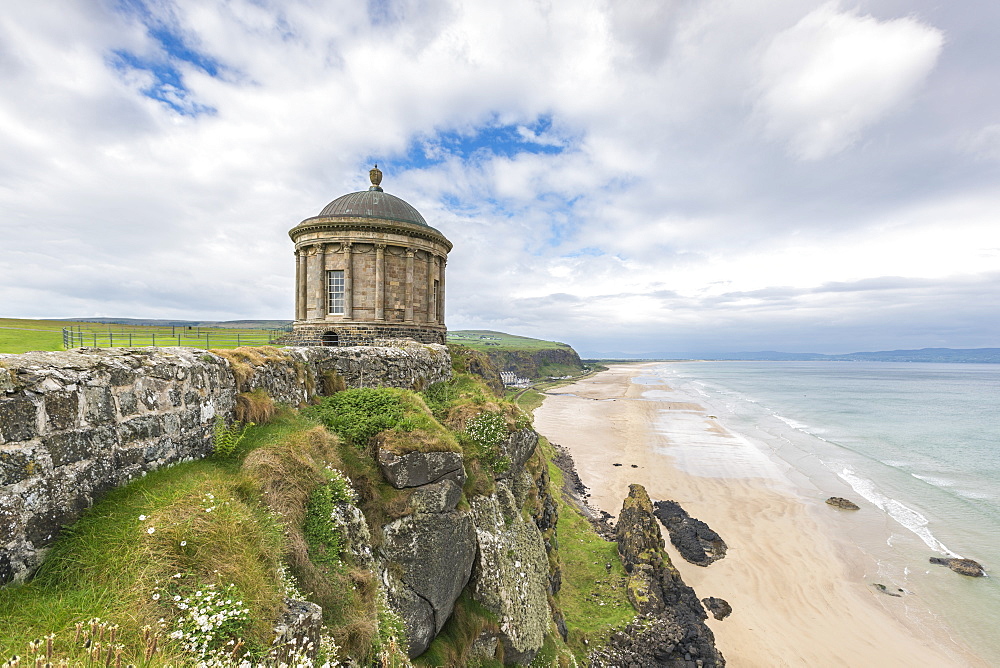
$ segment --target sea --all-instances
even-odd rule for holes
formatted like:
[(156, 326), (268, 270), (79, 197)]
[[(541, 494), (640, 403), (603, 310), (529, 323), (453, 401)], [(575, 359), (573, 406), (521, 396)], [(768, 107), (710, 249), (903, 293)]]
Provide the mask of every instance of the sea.
[[(884, 602), (915, 624), (945, 631), (991, 665), (1000, 667), (1000, 577), (971, 578), (929, 563), (929, 557), (958, 556), (978, 560), (991, 574), (1000, 574), (1000, 364), (840, 362), (679, 362), (647, 367), (637, 382), (664, 382), (677, 394), (702, 404), (729, 431), (758, 452), (803, 499), (815, 504), (829, 496), (845, 496), (863, 507), (856, 513), (827, 509), (837, 522), (830, 525), (861, 565), (864, 580), (871, 586), (879, 583), (898, 596)], [(678, 464), (685, 466), (684, 438), (676, 439)], [(691, 473), (707, 474), (694, 463)]]

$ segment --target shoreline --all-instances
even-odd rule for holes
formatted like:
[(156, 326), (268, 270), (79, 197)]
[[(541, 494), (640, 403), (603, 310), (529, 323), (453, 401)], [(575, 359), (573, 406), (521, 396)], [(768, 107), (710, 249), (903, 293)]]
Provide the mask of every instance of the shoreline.
[(780, 465), (729, 432), (699, 405), (673, 396), (671, 387), (655, 382), (632, 382), (656, 362), (612, 366), (609, 370), (550, 393), (535, 413), (536, 430), (572, 453), (579, 476), (590, 490), (589, 505), (617, 517), (630, 483), (643, 484), (653, 499), (672, 499), (720, 534), (730, 548), (726, 557), (705, 568), (684, 561), (668, 541), (665, 548), (686, 582), (702, 597), (715, 596), (728, 600), (734, 613), (724, 621), (708, 620), (721, 651), (731, 666), (821, 665), (938, 666), (987, 665), (951, 638), (947, 629), (930, 630), (924, 626), (931, 617), (912, 596), (897, 598), (874, 592), (867, 580), (871, 568), (862, 552), (838, 531), (850, 519), (801, 496)]

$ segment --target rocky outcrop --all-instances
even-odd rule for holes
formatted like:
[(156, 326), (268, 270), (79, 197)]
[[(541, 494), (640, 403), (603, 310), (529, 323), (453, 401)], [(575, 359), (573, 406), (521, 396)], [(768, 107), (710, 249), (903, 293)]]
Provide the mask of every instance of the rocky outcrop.
[(700, 668), (710, 666), (725, 666), (723, 659), (712, 646), (707, 656), (702, 654), (704, 645), (688, 642), (689, 630), (685, 622), (677, 618), (673, 611), (665, 610), (658, 613), (650, 613), (638, 616), (624, 630), (613, 633), (605, 647), (591, 654), (589, 664), (591, 668)]
[(707, 566), (725, 556), (727, 547), (721, 537), (704, 522), (692, 517), (674, 500), (656, 501), (654, 513), (667, 530), (672, 544), (686, 561), (701, 566)]
[[(653, 506), (645, 489), (640, 485), (632, 484), (616, 526), (616, 535), (620, 557), (628, 575), (627, 592), (629, 599), (638, 612), (658, 621), (664, 632), (649, 637), (648, 642), (661, 642), (654, 647), (643, 646), (642, 653), (636, 656), (634, 661), (624, 660), (624, 665), (686, 666), (690, 665), (723, 666), (726, 662), (715, 647), (713, 633), (704, 623), (707, 616), (693, 589), (686, 585), (664, 551), (664, 542), (655, 517)], [(650, 651), (659, 663), (643, 663)], [(682, 633), (666, 632), (675, 625), (682, 629)]]
[(501, 371), (510, 371), (522, 377), (535, 379), (550, 375), (564, 375), (581, 372), (584, 368), (579, 355), (569, 346), (564, 347), (538, 350), (507, 350), (498, 348), (487, 350), (486, 354), (495, 367)]
[(860, 508), (858, 505), (851, 501), (842, 497), (831, 497), (826, 500), (826, 504), (845, 510), (859, 510)]
[(493, 613), (499, 620), (499, 640), (503, 643), (505, 660), (522, 664), (530, 663), (543, 644), (550, 617), (547, 595), (550, 586), (548, 558), (542, 536), (534, 522), (525, 520), (521, 512), (525, 493), (535, 482), (521, 469), (506, 480), (498, 481), (495, 494), (475, 498), (470, 501), (478, 545), (478, 550), (471, 585), (473, 598)]
[(503, 383), (500, 377), (500, 371), (486, 354), (463, 345), (457, 344), (448, 344), (448, 349), (451, 355), (453, 367), (458, 372), (472, 374), (482, 378), (486, 385), (498, 396), (502, 396), (504, 389)]
[(269, 656), (269, 661), (276, 665), (298, 665), (315, 660), (319, 647), (320, 636), (323, 624), (321, 607), (314, 603), (286, 598), (284, 602), (284, 609), (274, 629), (275, 638), (272, 644), (276, 647)]
[(972, 559), (931, 557), (929, 563), (948, 566), (952, 570), (963, 575), (974, 577), (981, 577), (986, 575), (984, 567), (980, 564)]
[(701, 600), (703, 604), (716, 620), (722, 620), (729, 616), (732, 612), (732, 607), (726, 600), (716, 597), (708, 597)]
[(461, 486), (466, 479), (461, 452), (414, 452), (403, 455), (398, 455), (386, 449), (380, 449), (378, 453), (378, 464), (386, 481), (398, 489), (421, 486), (447, 479), (454, 480)]
[(401, 615), (406, 625), (410, 656), (415, 657), (423, 653), (451, 615), (455, 602), (469, 579), (476, 554), (476, 533), (470, 516), (466, 513), (451, 511), (443, 513), (418, 513), (393, 521), (383, 527), (384, 542), (380, 550), (386, 566), (385, 582), (390, 603)]

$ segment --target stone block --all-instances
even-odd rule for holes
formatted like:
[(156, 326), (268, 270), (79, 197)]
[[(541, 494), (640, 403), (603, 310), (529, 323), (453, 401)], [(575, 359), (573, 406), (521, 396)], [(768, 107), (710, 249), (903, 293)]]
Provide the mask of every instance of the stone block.
[(123, 391), (118, 396), (118, 402), (120, 414), (124, 417), (138, 413), (138, 401), (133, 391)]
[(0, 399), (0, 443), (24, 441), (34, 438), (36, 434), (37, 407), (28, 397), (22, 396)]
[(84, 404), (84, 419), (90, 424), (111, 423), (115, 418), (115, 406), (111, 389), (105, 386), (87, 386), (82, 389)]
[(155, 415), (144, 415), (146, 416), (137, 417), (122, 423), (119, 428), (119, 432), (122, 443), (131, 443), (140, 440), (144, 440), (158, 437), (163, 434), (163, 428), (161, 418)]
[(44, 394), (44, 403), (49, 430), (60, 430), (69, 429), (77, 426), (79, 414), (79, 392), (55, 391)]
[(36, 458), (36, 453), (34, 447), (22, 447), (14, 449), (0, 449), (0, 487), (17, 483), (37, 475), (42, 472)]
[(398, 455), (385, 449), (380, 449), (378, 453), (378, 463), (386, 481), (398, 489), (420, 486), (446, 479), (454, 479), (460, 486), (465, 483), (466, 476), (463, 465), (462, 454), (454, 452), (414, 452), (403, 455)]

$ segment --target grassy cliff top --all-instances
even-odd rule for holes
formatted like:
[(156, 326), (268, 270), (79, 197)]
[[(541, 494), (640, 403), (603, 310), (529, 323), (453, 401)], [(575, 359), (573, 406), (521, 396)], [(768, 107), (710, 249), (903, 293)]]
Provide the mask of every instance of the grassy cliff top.
[(532, 351), (551, 349), (572, 349), (568, 344), (514, 335), (488, 330), (457, 330), (448, 332), (448, 342), (461, 344), (479, 350), (509, 350)]

